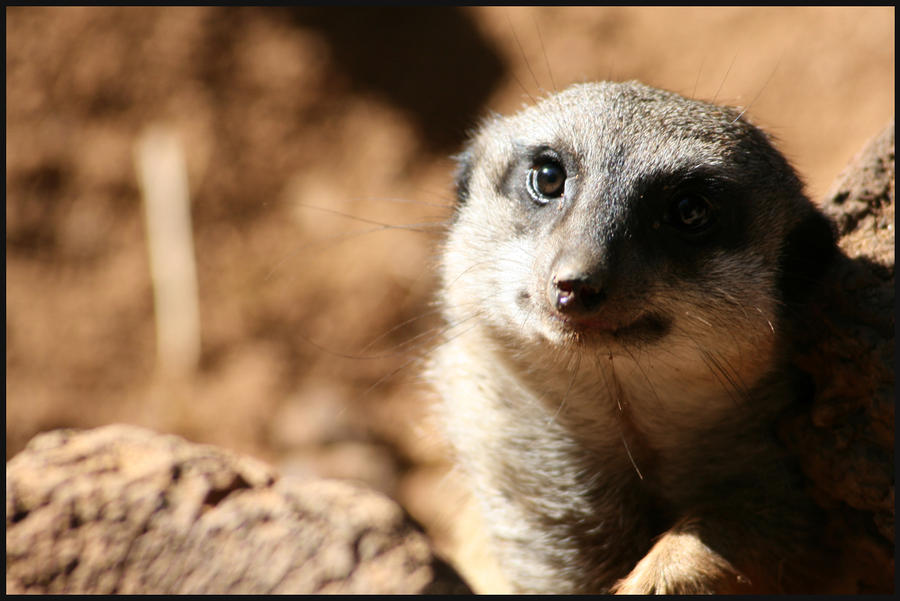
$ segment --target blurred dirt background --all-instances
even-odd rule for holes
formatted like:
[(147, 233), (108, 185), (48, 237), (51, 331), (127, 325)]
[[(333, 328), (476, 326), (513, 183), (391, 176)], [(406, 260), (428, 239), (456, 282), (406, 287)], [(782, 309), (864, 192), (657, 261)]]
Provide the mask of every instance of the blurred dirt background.
[[(894, 114), (894, 8), (469, 8), (385, 9), (142, 7), (13, 7), (6, 9), (6, 307), (6, 457), (11, 458), (38, 431), (127, 422), (252, 454), (292, 474), (360, 479), (398, 499), (479, 585), (477, 563), (458, 513), (464, 496), (448, 471), (445, 449), (427, 415), (431, 394), (421, 376), (421, 358), (441, 328), (433, 307), (433, 254), (452, 201), (452, 155), (488, 111), (508, 112), (575, 81), (634, 78), (694, 97), (747, 107), (751, 119), (772, 133), (805, 179), (812, 198), (820, 198), (843, 166)], [(158, 370), (152, 283), (134, 153), (140, 134), (155, 124), (176, 132), (186, 158), (198, 279), (202, 353), (198, 368), (184, 377), (170, 377)]]

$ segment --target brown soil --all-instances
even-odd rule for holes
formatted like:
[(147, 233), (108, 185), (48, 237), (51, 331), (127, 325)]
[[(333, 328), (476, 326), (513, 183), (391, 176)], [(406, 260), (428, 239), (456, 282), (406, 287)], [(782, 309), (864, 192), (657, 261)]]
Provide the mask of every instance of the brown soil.
[[(8, 459), (40, 430), (128, 422), (252, 454), (297, 473), (362, 479), (398, 498), (440, 538), (446, 534), (459, 496), (447, 488), (442, 448), (427, 418), (430, 394), (420, 378), (420, 357), (439, 325), (429, 304), (434, 284), (431, 258), (452, 198), (452, 155), (487, 111), (508, 112), (548, 91), (582, 79), (635, 79), (697, 97), (748, 107), (751, 118), (775, 134), (817, 199), (863, 143), (886, 124), (894, 110), (894, 8), (480, 8), (406, 9), (17, 7), (7, 9), (6, 450)], [(157, 373), (153, 294), (133, 151), (140, 132), (159, 122), (177, 131), (187, 157), (200, 299), (202, 358), (196, 374), (176, 382)]]

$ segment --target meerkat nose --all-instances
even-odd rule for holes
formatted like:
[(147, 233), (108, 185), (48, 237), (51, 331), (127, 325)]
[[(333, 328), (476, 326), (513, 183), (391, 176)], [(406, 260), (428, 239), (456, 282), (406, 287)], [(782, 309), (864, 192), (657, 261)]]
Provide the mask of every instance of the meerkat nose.
[(550, 293), (552, 304), (559, 312), (574, 316), (587, 315), (596, 311), (602, 305), (607, 295), (597, 280), (584, 273), (575, 273), (569, 272), (555, 275), (553, 278)]

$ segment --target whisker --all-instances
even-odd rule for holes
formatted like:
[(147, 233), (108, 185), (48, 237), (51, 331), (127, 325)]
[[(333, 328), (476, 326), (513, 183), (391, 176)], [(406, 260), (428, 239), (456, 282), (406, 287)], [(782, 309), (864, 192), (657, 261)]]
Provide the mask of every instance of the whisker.
[(705, 54), (702, 58), (700, 66), (698, 69), (697, 76), (695, 80), (694, 87), (691, 94), (692, 99), (696, 97), (696, 92), (699, 85), (700, 77), (706, 58)]
[(445, 191), (435, 192), (435, 190), (431, 190), (431, 195), (440, 197), (442, 202), (431, 202), (415, 198), (397, 197), (368, 197), (354, 200), (365, 202), (386, 202), (396, 204), (407, 204), (440, 208), (450, 208), (455, 204), (453, 200), (444, 197)]
[(646, 372), (642, 364), (633, 354), (627, 345), (623, 348), (638, 368), (648, 385), (653, 395), (659, 404), (663, 404), (662, 400), (658, 394), (654, 385), (651, 379)]
[(733, 374), (720, 363), (718, 358), (712, 353), (698, 346), (701, 356), (706, 364), (714, 375), (720, 374), (725, 381), (717, 377), (724, 389), (732, 398), (735, 403), (748, 400), (748, 395), (734, 378)]
[[(536, 78), (535, 78), (521, 45), (516, 34), (512, 21), (507, 10), (504, 13), (515, 41), (518, 47), (528, 69), (537, 84)], [(509, 73), (513, 78), (522, 90), (529, 98), (532, 104), (538, 104), (534, 97), (530, 94), (526, 88), (515, 74), (514, 70), (510, 69)]]
[[(459, 324), (443, 324), (443, 325), (425, 330), (396, 345), (392, 352), (368, 355), (364, 354), (353, 354), (341, 352), (327, 347), (317, 342), (302, 332), (296, 332), (298, 336), (307, 343), (319, 350), (337, 358), (352, 360), (372, 360), (391, 359), (408, 354), (411, 349), (423, 348), (427, 343), (438, 338)], [(432, 315), (439, 312), (439, 308), (416, 316), (392, 328), (374, 340), (377, 340), (405, 325)], [(466, 318), (463, 322), (481, 316), (477, 312)], [(372, 346), (376, 341), (372, 341), (360, 350), (363, 351)]]
[(624, 430), (620, 429), (620, 438), (622, 442), (628, 458), (636, 473), (640, 480), (643, 480), (643, 476), (633, 456), (624, 434)]
[[(362, 236), (373, 234), (378, 232), (397, 229), (419, 233), (430, 233), (425, 230), (394, 225), (382, 225), (378, 227), (333, 235), (321, 240), (312, 241), (294, 246), (290, 252), (284, 254), (267, 272), (263, 279), (264, 283), (268, 281), (279, 272), (287, 261), (296, 257), (302, 252), (328, 250), (332, 249), (339, 245)], [(440, 231), (446, 226), (434, 222), (434, 231)], [(420, 228), (428, 224), (411, 224)]]
[(559, 404), (555, 412), (547, 423), (547, 425), (552, 425), (562, 410), (570, 394), (576, 380), (576, 378), (580, 369), (582, 355), (576, 353), (575, 358), (575, 367), (572, 371), (572, 375), (565, 393)]
[(732, 122), (732, 124), (736, 122), (750, 109), (766, 88), (774, 76), (783, 58), (784, 52), (782, 52), (767, 79), (751, 101), (738, 115)]
[(554, 93), (558, 92), (558, 89), (554, 79), (545, 47), (540, 27), (533, 12), (532, 15), (532, 19), (535, 25), (546, 68), (551, 81), (552, 88)]
[[(365, 351), (374, 346), (379, 341), (410, 324), (441, 312), (441, 309), (432, 309), (408, 319), (392, 327), (372, 340), (359, 350)], [(404, 345), (421, 336), (424, 333), (420, 333), (407, 340), (402, 341), (399, 345)]]
[(711, 101), (711, 103), (716, 103), (718, 96), (721, 91), (728, 76), (737, 58), (737, 54), (735, 54), (732, 59), (724, 75), (716, 92)]
[[(383, 383), (411, 365), (422, 360), (424, 356), (417, 355), (404, 362), (397, 368), (386, 374), (361, 393), (360, 398), (364, 398), (366, 396)], [(477, 322), (469, 328), (457, 334), (441, 343), (440, 346), (449, 342), (464, 334), (478, 326)], [(467, 321), (473, 318), (470, 318), (464, 321)]]
[(408, 224), (390, 224), (340, 211), (334, 209), (301, 203), (294, 203), (295, 206), (318, 211), (343, 217), (355, 221), (379, 226), (383, 229), (395, 229), (411, 231), (421, 231), (426, 232), (427, 230), (418, 228), (426, 228), (439, 229), (434, 227), (438, 222), (427, 222)]
[(623, 391), (616, 375), (614, 364), (614, 359), (611, 350), (608, 350), (609, 372), (609, 378), (606, 377), (606, 370), (599, 366), (599, 359), (597, 360), (598, 370), (603, 376), (605, 385), (609, 396), (615, 398), (618, 409), (619, 427), (619, 433), (622, 444), (627, 456), (639, 479), (643, 480), (643, 476), (632, 453), (625, 435), (625, 431), (627, 427), (625, 420), (625, 407), (622, 402)]

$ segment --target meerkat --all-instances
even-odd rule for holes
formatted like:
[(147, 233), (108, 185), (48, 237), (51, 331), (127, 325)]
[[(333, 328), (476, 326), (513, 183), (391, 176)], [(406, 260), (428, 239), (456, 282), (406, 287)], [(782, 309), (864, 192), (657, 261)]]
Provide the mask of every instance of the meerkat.
[(501, 570), (517, 592), (695, 593), (805, 591), (818, 579), (818, 511), (803, 493), (799, 474), (778, 442), (773, 425), (778, 414), (793, 402), (795, 384), (787, 365), (789, 320), (835, 251), (833, 228), (807, 197), (794, 170), (763, 133), (735, 109), (693, 100), (636, 82), (578, 84), (508, 117), (493, 117), (482, 124), (458, 158), (456, 207), (440, 255), (440, 296), (448, 334), (433, 352), (428, 372), (442, 398), (438, 414), (478, 504)]

